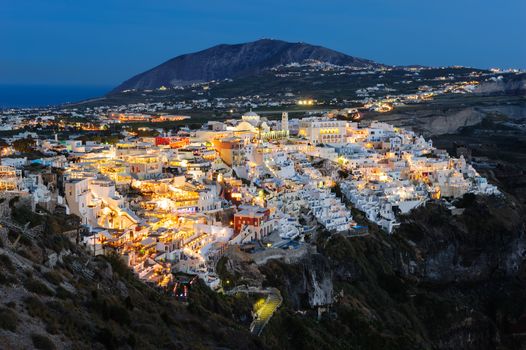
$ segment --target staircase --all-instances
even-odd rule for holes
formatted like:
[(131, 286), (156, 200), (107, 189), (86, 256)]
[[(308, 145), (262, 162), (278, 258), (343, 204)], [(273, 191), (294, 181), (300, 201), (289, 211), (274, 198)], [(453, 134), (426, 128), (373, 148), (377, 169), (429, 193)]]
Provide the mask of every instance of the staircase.
[(250, 327), (251, 332), (253, 335), (260, 336), (260, 335), (274, 313), (279, 307), (282, 303), (283, 300), (280, 293), (277, 289), (273, 288), (268, 295), (264, 303), (261, 308), (257, 311), (256, 316)]

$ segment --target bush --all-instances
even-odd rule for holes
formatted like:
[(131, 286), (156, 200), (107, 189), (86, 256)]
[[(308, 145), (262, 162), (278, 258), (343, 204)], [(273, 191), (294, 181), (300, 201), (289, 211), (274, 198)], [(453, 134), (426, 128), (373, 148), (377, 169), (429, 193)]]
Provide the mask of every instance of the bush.
[(24, 282), (24, 286), (28, 291), (41, 295), (51, 296), (54, 294), (52, 290), (47, 287), (46, 285), (39, 281), (33, 278), (29, 278)]
[(121, 277), (129, 281), (136, 279), (133, 273), (130, 268), (127, 267), (127, 266), (121, 257), (121, 256), (116, 253), (113, 252), (106, 255), (104, 257), (110, 264), (112, 268), (112, 271), (117, 274)]
[(476, 202), (476, 195), (472, 193), (465, 193), (462, 198), (458, 199), (454, 204), (457, 208), (469, 208), (473, 206)]
[(32, 209), (27, 205), (23, 204), (18, 206), (12, 211), (11, 215), (13, 220), (17, 223), (23, 226), (28, 222), (31, 224), (28, 226), (33, 227), (42, 224), (43, 220), (41, 216), (32, 211)]
[(399, 302), (406, 302), (408, 299), (407, 292), (407, 288), (408, 288), (402, 279), (394, 275), (383, 273), (378, 273), (378, 285), (388, 293), (392, 297)]
[(131, 323), (131, 319), (128, 310), (123, 307), (119, 305), (114, 304), (110, 304), (107, 309), (108, 315), (109, 318), (112, 319), (118, 323), (121, 324), (129, 325)]
[(18, 324), (18, 318), (16, 314), (11, 310), (9, 309), (4, 308), (0, 309), (0, 328), (14, 332), (15, 332)]
[[(46, 242), (46, 246), (51, 249), (58, 253), (65, 249), (73, 250), (74, 248), (74, 244), (70, 241), (68, 237), (61, 233), (50, 233), (53, 231), (49, 230), (45, 231), (52, 236), (48, 238)], [(64, 226), (65, 225), (61, 224), (60, 226), (63, 230)]]
[(39, 334), (33, 333), (31, 336), (32, 342), (36, 349), (45, 350), (54, 350), (57, 348), (56, 347), (52, 341), (47, 337)]
[(118, 341), (116, 337), (112, 332), (112, 331), (107, 328), (103, 328), (98, 331), (98, 332), (96, 336), (96, 340), (101, 343), (108, 349), (116, 349), (118, 345)]
[(33, 317), (37, 317), (42, 320), (46, 327), (46, 332), (53, 334), (57, 334), (60, 328), (59, 316), (55, 315), (51, 307), (42, 303), (38, 297), (30, 296), (24, 299), (24, 300), (28, 314)]
[(7, 270), (11, 272), (14, 272), (15, 268), (11, 260), (8, 256), (4, 254), (0, 254), (0, 265), (4, 267)]
[(0, 272), (0, 285), (10, 285), (16, 282), (16, 278), (6, 273)]
[(21, 256), (26, 259), (31, 260), (32, 260), (32, 258), (28, 252), (22, 249), (18, 249), (17, 252), (17, 254)]
[(56, 297), (60, 298), (61, 299), (71, 299), (73, 296), (70, 292), (61, 286), (59, 286), (56, 290)]
[(56, 271), (52, 270), (51, 270), (43, 274), (45, 278), (45, 279), (51, 283), (56, 284), (54, 285), (59, 285), (62, 281), (63, 280), (61, 274)]
[(50, 316), (48, 310), (45, 306), (40, 300), (40, 299), (34, 296), (29, 296), (24, 299), (24, 300), (27, 310), (30, 316), (34, 317), (38, 317), (44, 320), (48, 319)]

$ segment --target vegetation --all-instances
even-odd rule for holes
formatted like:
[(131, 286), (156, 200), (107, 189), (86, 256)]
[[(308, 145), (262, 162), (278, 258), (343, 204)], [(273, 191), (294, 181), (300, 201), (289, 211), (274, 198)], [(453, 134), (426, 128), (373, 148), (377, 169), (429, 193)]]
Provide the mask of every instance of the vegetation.
[(6, 308), (0, 308), (0, 328), (3, 329), (13, 332), (15, 332), (17, 328), (18, 322), (18, 318), (16, 314), (13, 310)]
[(43, 283), (36, 279), (32, 278), (28, 278), (24, 283), (24, 287), (29, 291), (40, 295), (44, 295), (49, 296), (53, 295), (53, 291), (50, 289)]
[(0, 266), (10, 272), (14, 272), (15, 268), (11, 260), (8, 256), (4, 254), (0, 254)]
[(36, 144), (36, 141), (34, 140), (30, 137), (27, 138), (15, 140), (12, 144), (13, 148), (18, 152), (25, 153), (29, 153), (33, 151)]
[(31, 336), (32, 342), (36, 349), (43, 350), (54, 350), (57, 348), (56, 347), (52, 341), (47, 337), (39, 334), (33, 333)]

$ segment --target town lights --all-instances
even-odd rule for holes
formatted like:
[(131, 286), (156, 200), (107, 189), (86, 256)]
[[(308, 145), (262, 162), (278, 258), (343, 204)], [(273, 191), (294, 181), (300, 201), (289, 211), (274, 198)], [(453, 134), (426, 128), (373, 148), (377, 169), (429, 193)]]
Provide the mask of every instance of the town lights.
[(310, 99), (305, 99), (303, 100), (298, 100), (297, 103), (299, 105), (303, 105), (310, 106), (314, 105), (314, 100)]

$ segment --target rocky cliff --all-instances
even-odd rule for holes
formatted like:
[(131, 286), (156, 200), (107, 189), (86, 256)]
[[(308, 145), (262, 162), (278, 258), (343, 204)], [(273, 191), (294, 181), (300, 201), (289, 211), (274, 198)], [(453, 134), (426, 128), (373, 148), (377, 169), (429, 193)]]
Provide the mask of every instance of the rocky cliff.
[[(280, 348), (394, 349), (518, 349), (525, 344), (523, 320), (526, 314), (526, 298), (522, 292), (526, 285), (524, 277), (526, 241), (522, 207), (510, 197), (475, 198), (468, 196), (460, 206), (464, 206), (464, 213), (454, 216), (441, 203), (431, 203), (402, 219), (403, 223), (394, 236), (388, 236), (371, 225), (371, 236), (360, 238), (349, 238), (321, 233), (317, 240), (318, 253), (305, 256), (304, 262), (288, 265), (275, 260), (262, 269), (268, 283), (284, 291), (286, 306), (271, 321), (264, 335), (264, 342)], [(316, 321), (316, 304), (311, 302), (314, 296), (325, 295), (317, 301), (324, 300), (327, 309), (320, 321)]]
[(495, 94), (518, 95), (526, 95), (526, 74), (522, 73), (524, 74), (519, 74), (506, 79), (503, 78), (499, 79), (495, 79), (484, 83), (478, 86), (474, 93), (483, 94)]
[(463, 128), (473, 126), (480, 123), (489, 116), (499, 115), (503, 115), (512, 120), (523, 119), (526, 115), (526, 99), (522, 96), (487, 96), (476, 95), (468, 97), (460, 96), (450, 96), (441, 98), (427, 104), (414, 105), (396, 108), (393, 112), (380, 114), (370, 112), (365, 114), (366, 118), (377, 119), (394, 125), (411, 129), (426, 136), (432, 136), (457, 133)]

